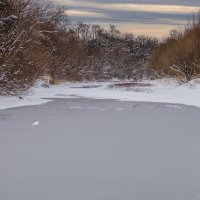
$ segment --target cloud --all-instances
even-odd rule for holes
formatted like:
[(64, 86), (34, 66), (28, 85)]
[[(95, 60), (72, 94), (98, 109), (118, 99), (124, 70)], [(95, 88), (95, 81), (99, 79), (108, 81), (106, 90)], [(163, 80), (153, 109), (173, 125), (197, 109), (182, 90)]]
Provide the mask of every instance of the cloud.
[(178, 13), (191, 13), (196, 11), (200, 8), (197, 7), (187, 6), (167, 5), (161, 5), (151, 4), (153, 5), (145, 4), (138, 4), (122, 3), (119, 3), (115, 4), (111, 4), (103, 5), (99, 6), (104, 9), (114, 10), (131, 11), (149, 12), (158, 13), (167, 13), (171, 14)]
[(66, 11), (67, 14), (72, 17), (77, 17), (78, 15), (78, 17), (93, 18), (105, 18), (107, 17), (106, 14), (95, 12), (84, 11), (76, 10), (72, 10), (70, 9)]
[[(87, 1), (99, 3), (133, 3), (150, 4), (155, 4), (166, 5), (164, 4), (173, 5), (178, 5), (195, 6), (200, 6), (200, 1), (198, 0), (87, 0)], [(86, 2), (82, 0), (69, 0), (71, 1), (75, 1), (81, 3)], [(67, 0), (63, 0), (63, 2), (69, 1)]]
[(81, 3), (79, 2), (81, 1), (67, 0), (62, 0), (61, 2), (66, 3), (69, 7), (88, 8), (93, 9), (97, 8), (107, 10), (111, 10), (116, 11), (114, 10), (129, 11), (138, 11), (145, 12), (164, 13), (190, 13), (198, 11), (200, 8), (200, 4), (199, 6), (195, 6), (177, 5), (165, 4), (167, 5), (161, 4), (157, 4), (131, 3), (125, 3), (121, 2), (113, 3), (108, 1), (107, 3), (97, 2), (89, 1), (85, 1)]
[(67, 11), (70, 19), (76, 21), (82, 21), (86, 23), (91, 23), (95, 24), (99, 23), (107, 26), (112, 23), (120, 27), (122, 31), (137, 32), (144, 32), (150, 34), (161, 35), (165, 33), (171, 29), (179, 28), (179, 26), (182, 26), (187, 23), (188, 19), (192, 16), (192, 14), (200, 9), (200, 0), (168, 0), (166, 4), (166, 0), (53, 0), (67, 6), (68, 10)]

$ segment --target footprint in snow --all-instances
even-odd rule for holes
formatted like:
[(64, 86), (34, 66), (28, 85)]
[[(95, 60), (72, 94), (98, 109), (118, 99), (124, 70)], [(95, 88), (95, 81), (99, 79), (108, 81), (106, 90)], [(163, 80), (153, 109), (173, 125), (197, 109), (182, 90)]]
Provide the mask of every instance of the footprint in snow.
[(74, 106), (72, 106), (68, 108), (72, 109), (82, 109), (84, 107)]
[(116, 108), (117, 111), (123, 111), (125, 109), (121, 108)]
[(100, 111), (106, 111), (106, 109), (105, 108), (101, 108), (101, 109), (98, 110)]
[(164, 105), (167, 107), (172, 108), (181, 109), (182, 107), (175, 105)]
[(32, 125), (33, 126), (39, 126), (39, 121), (35, 121)]

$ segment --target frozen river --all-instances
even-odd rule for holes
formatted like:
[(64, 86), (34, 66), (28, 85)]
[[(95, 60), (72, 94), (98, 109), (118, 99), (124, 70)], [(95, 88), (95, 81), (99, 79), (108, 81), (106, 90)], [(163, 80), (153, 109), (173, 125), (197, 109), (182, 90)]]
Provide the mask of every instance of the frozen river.
[(0, 111), (0, 200), (7, 200), (200, 200), (200, 109), (195, 107), (135, 102), (123, 102), (108, 100), (76, 99), (59, 99), (41, 106), (23, 107)]

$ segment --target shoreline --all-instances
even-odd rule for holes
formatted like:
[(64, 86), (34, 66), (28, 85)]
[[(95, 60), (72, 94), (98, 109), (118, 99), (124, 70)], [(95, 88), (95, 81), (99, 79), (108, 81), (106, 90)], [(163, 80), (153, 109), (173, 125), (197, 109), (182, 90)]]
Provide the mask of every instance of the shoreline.
[[(178, 85), (175, 81), (165, 80), (155, 81), (144, 81), (139, 84), (152, 85), (148, 87), (142, 87), (138, 86), (131, 88), (115, 88), (109, 87), (114, 83), (123, 84), (127, 82), (112, 82), (103, 82), (73, 83), (63, 83), (59, 85), (54, 86), (50, 86), (50, 88), (45, 88), (41, 86), (41, 83), (31, 89), (29, 95), (23, 95), (19, 98), (18, 96), (6, 97), (0, 97), (0, 110), (6, 109), (14, 107), (19, 107), (33, 105), (40, 105), (51, 101), (47, 99), (63, 98), (67, 99), (80, 98), (103, 99), (109, 99), (122, 101), (143, 102), (161, 103), (170, 104), (180, 104), (198, 107), (200, 107), (200, 91), (199, 86), (192, 82), (188, 85)], [(189, 87), (194, 87), (193, 89)]]

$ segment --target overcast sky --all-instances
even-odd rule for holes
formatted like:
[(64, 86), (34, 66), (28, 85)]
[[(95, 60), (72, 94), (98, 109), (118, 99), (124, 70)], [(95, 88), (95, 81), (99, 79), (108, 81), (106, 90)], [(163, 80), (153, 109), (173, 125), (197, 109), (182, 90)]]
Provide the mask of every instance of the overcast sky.
[(122, 32), (131, 32), (137, 34), (144, 34), (153, 35), (161, 37), (166, 35), (170, 29), (180, 29), (188, 20), (194, 12), (200, 10), (200, 0), (53, 0), (67, 6), (67, 11), (69, 18), (73, 21), (81, 21), (94, 24), (99, 24), (106, 27), (110, 24), (114, 24), (118, 26)]

